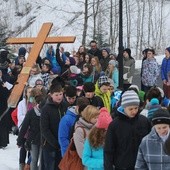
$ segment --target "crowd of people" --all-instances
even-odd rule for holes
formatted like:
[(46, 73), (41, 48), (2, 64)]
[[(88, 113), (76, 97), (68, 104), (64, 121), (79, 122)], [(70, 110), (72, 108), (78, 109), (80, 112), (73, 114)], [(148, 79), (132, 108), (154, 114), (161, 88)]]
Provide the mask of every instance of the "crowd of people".
[[(60, 162), (66, 153), (71, 140), (74, 140), (75, 147), (78, 155), (81, 158), (84, 169), (95, 170), (168, 170), (170, 166), (170, 60), (170, 47), (165, 49), (165, 56), (160, 67), (154, 57), (155, 53), (154, 49), (146, 48), (143, 52), (143, 57), (141, 71), (141, 87), (132, 84), (135, 71), (135, 60), (131, 54), (131, 49), (127, 48), (123, 50), (123, 87), (119, 88), (119, 63), (116, 54), (111, 52), (109, 48), (105, 48), (99, 49), (96, 41), (90, 41), (90, 49), (80, 46), (77, 52), (71, 53), (68, 52), (58, 43), (55, 50), (53, 46), (49, 47), (44, 57), (39, 57), (32, 67), (29, 74), (29, 78), (25, 85), (24, 91), (16, 109), (8, 111), (5, 115), (3, 114), (7, 107), (7, 100), (27, 59), (28, 52), (25, 47), (18, 48), (18, 56), (14, 59), (9, 59), (9, 52), (6, 50), (0, 50), (0, 148), (3, 149), (9, 144), (9, 137), (12, 127), (18, 128), (19, 131), (16, 143), (19, 148), (19, 170), (58, 170)], [(163, 88), (157, 87), (157, 80), (160, 75), (162, 79)]]

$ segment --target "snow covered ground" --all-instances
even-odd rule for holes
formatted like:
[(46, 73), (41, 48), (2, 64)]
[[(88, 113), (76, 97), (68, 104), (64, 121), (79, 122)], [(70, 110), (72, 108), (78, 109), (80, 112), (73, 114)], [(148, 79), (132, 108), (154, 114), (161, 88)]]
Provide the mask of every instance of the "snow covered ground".
[(0, 149), (0, 170), (18, 170), (19, 154), (19, 149), (16, 144), (16, 139), (18, 137), (11, 134), (10, 135), (10, 144), (4, 149)]

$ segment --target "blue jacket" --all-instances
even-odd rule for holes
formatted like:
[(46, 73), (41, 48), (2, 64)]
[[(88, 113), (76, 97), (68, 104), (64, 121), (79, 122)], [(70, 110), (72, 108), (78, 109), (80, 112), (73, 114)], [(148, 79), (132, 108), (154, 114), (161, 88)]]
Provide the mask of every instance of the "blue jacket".
[(104, 170), (104, 164), (103, 151), (103, 147), (102, 147), (95, 149), (91, 147), (89, 142), (88, 139), (85, 142), (83, 152), (82, 161), (83, 165), (87, 167), (88, 170)]
[(170, 73), (170, 58), (166, 59), (168, 58), (165, 57), (162, 62), (161, 69), (161, 76), (162, 80), (168, 80), (167, 75), (169, 71)]
[(47, 50), (46, 55), (47, 59), (49, 59), (52, 65), (52, 71), (55, 75), (57, 72), (57, 74), (61, 73), (61, 67), (57, 61), (56, 58), (55, 53), (53, 48), (52, 47), (52, 52), (50, 55), (49, 51), (50, 49)]
[(66, 113), (62, 118), (59, 124), (58, 138), (59, 144), (61, 148), (61, 151), (62, 157), (66, 151), (68, 146), (70, 142), (70, 133), (73, 126), (75, 122), (78, 115), (77, 114), (75, 111), (75, 106), (73, 106), (67, 110)]
[(117, 90), (117, 88), (119, 85), (119, 73), (117, 68), (115, 68), (112, 74), (112, 79), (114, 83), (114, 90)]

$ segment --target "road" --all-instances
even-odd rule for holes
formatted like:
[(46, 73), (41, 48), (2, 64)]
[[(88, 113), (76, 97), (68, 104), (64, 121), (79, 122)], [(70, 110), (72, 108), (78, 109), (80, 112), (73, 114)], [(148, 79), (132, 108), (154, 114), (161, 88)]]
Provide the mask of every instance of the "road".
[[(140, 73), (140, 69), (136, 69), (135, 72), (133, 80), (133, 84), (137, 85), (139, 88), (140, 90), (141, 84), (141, 78)], [(162, 83), (161, 76), (159, 76), (157, 83), (158, 87), (162, 88)]]

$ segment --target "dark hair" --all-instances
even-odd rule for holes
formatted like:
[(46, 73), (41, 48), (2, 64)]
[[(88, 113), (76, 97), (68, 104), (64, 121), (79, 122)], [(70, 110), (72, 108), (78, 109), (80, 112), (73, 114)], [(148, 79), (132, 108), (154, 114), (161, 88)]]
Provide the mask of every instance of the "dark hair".
[(143, 55), (146, 54), (149, 48), (147, 48), (143, 50), (142, 53)]
[(145, 101), (148, 100), (150, 101), (152, 98), (157, 98), (159, 101), (159, 105), (162, 101), (162, 98), (160, 90), (156, 87), (152, 87), (147, 93), (146, 92), (144, 97)]
[(72, 97), (77, 96), (77, 90), (75, 86), (70, 85), (66, 87), (65, 91), (65, 95), (69, 97)]
[(154, 54), (155, 54), (155, 50), (154, 49), (150, 49), (148, 48), (146, 53), (150, 52), (149, 51), (153, 53)]
[(96, 43), (96, 44), (98, 43), (94, 40), (93, 40), (89, 43), (91, 44), (92, 43)]
[(91, 82), (86, 82), (85, 84), (84, 82), (83, 88), (84, 92), (94, 92), (95, 90), (95, 84)]
[(45, 100), (45, 96), (42, 94), (35, 96), (35, 101), (38, 105), (39, 104), (43, 101)]
[(55, 93), (56, 92), (63, 92), (63, 89), (61, 85), (59, 84), (53, 84), (51, 85), (49, 90), (51, 94)]
[(65, 86), (65, 83), (62, 77), (58, 76), (59, 77), (54, 78), (51, 83), (52, 85), (59, 84), (63, 87)]
[(51, 64), (42, 64), (45, 65), (48, 69), (49, 72), (51, 69)]
[(78, 113), (81, 114), (81, 113), (90, 103), (90, 101), (85, 97), (78, 97), (76, 103), (76, 104), (79, 108), (78, 109)]

